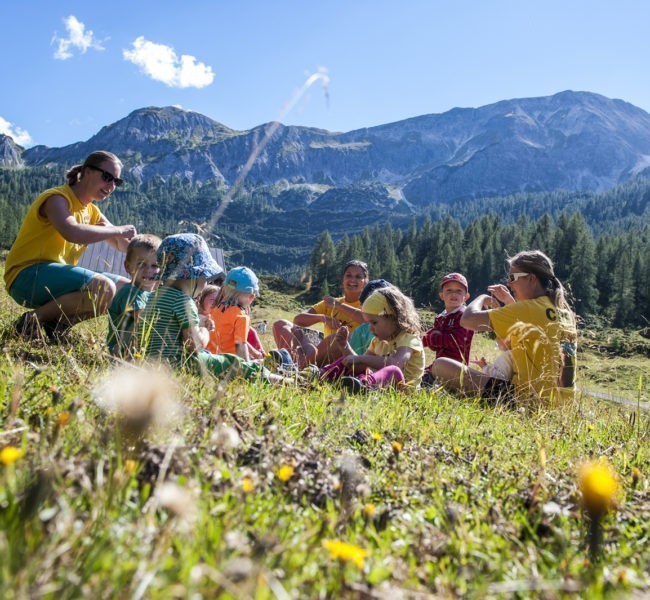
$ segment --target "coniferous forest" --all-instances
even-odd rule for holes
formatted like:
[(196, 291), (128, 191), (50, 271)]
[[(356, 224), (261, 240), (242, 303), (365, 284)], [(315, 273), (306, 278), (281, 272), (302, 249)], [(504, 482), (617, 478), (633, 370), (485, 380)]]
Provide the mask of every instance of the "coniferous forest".
[[(167, 182), (152, 180), (144, 184), (128, 180), (101, 209), (114, 223), (133, 223), (139, 230), (164, 235), (185, 231), (200, 231), (211, 244), (225, 248), (229, 268), (242, 263), (262, 272), (278, 273), (295, 278), (307, 270), (311, 279), (310, 296), (315, 297), (338, 289), (342, 264), (355, 257), (369, 263), (371, 277), (389, 279), (413, 297), (417, 305), (438, 308), (438, 281), (448, 271), (462, 271), (468, 278), (472, 296), (483, 291), (487, 285), (504, 279), (506, 257), (523, 249), (540, 248), (555, 260), (557, 275), (568, 288), (576, 311), (585, 319), (602, 319), (614, 326), (648, 326), (650, 318), (650, 178), (640, 177), (601, 194), (560, 192), (521, 194), (495, 198), (482, 198), (435, 204), (416, 214), (375, 212), (367, 216), (372, 227), (320, 209), (311, 211), (303, 205), (280, 203), (271, 190), (241, 188), (232, 198), (220, 219), (209, 227), (210, 217), (217, 211), (228, 190), (218, 183), (195, 185), (173, 178)], [(0, 249), (10, 248), (29, 205), (41, 191), (63, 182), (60, 171), (41, 167), (22, 170), (0, 169), (0, 212), (4, 224), (0, 231)]]
[(505, 281), (507, 270), (505, 259), (524, 249), (540, 249), (554, 259), (556, 274), (568, 289), (570, 299), (578, 314), (585, 319), (601, 318), (615, 327), (647, 326), (650, 313), (650, 229), (647, 225), (625, 232), (594, 237), (580, 213), (563, 213), (555, 220), (547, 214), (534, 221), (523, 216), (513, 223), (507, 223), (494, 215), (483, 216), (462, 227), (458, 221), (448, 218), (433, 222), (428, 220), (419, 228), (414, 224), (405, 231), (393, 228), (390, 224), (370, 228), (357, 235), (344, 237), (335, 243), (327, 231), (323, 232), (313, 249), (309, 263), (309, 272), (312, 279), (310, 293), (314, 298), (338, 289), (343, 265), (350, 259), (358, 258), (368, 262), (371, 278), (384, 278), (398, 286), (415, 300), (416, 305), (441, 309), (438, 295), (439, 283), (444, 274), (458, 270), (467, 276), (472, 296), (483, 293), (489, 284)]

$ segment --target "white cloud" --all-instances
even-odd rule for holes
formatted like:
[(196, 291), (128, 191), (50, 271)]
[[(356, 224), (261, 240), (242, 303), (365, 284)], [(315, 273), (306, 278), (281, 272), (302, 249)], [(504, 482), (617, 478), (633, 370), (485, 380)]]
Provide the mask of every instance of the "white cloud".
[(123, 50), (123, 58), (140, 67), (141, 71), (156, 81), (160, 81), (170, 87), (183, 88), (193, 87), (202, 88), (211, 84), (215, 78), (211, 67), (197, 60), (193, 55), (181, 55), (180, 60), (172, 47), (146, 40), (142, 35), (134, 41), (132, 50)]
[(14, 141), (16, 143), (24, 147), (30, 145), (32, 141), (31, 135), (26, 131), (13, 125), (2, 117), (0, 117), (0, 133), (11, 137)]
[(73, 50), (77, 50), (84, 54), (90, 48), (97, 50), (104, 50), (102, 43), (94, 38), (94, 34), (92, 30), (85, 31), (85, 25), (72, 15), (63, 20), (69, 37), (61, 38), (55, 34), (53, 38), (52, 42), (57, 44), (57, 48), (54, 54), (54, 58), (61, 60), (67, 60), (73, 56)]

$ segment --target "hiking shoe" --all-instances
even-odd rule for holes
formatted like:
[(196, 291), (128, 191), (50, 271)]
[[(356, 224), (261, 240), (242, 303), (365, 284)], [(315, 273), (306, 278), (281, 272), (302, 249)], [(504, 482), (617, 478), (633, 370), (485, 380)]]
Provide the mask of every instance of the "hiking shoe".
[(267, 354), (263, 361), (263, 365), (270, 370), (276, 372), (282, 364), (282, 354), (278, 350), (272, 349)]
[(441, 387), (441, 383), (429, 372), (425, 372), (421, 379), (421, 388), (427, 390), (434, 390)]
[(59, 343), (67, 339), (72, 326), (68, 321), (48, 321), (41, 324), (46, 337), (49, 342)]
[(369, 390), (366, 383), (359, 379), (355, 377), (351, 376), (345, 376), (340, 379), (341, 386), (345, 389), (351, 394), (358, 394), (367, 393)]
[(32, 340), (37, 339), (42, 339), (43, 337), (39, 320), (36, 316), (34, 311), (29, 311), (22, 314), (14, 324), (14, 329), (17, 335), (26, 339)]

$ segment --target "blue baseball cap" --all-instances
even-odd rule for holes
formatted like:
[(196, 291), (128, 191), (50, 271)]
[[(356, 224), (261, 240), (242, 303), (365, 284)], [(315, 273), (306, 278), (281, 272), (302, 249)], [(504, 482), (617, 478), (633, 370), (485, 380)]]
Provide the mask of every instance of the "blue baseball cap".
[(232, 269), (226, 274), (225, 285), (235, 289), (237, 292), (259, 294), (259, 282), (257, 277), (253, 271), (249, 268), (240, 266)]
[(161, 268), (156, 278), (163, 281), (170, 280), (188, 280), (202, 278), (211, 280), (224, 271), (213, 258), (203, 237), (196, 234), (184, 233), (165, 237), (158, 248), (157, 259)]

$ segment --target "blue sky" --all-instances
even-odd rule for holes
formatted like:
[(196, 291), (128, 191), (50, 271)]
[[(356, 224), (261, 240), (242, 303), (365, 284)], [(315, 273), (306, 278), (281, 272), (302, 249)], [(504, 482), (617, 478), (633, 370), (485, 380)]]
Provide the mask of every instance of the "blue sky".
[(342, 132), (460, 107), (477, 107), (503, 99), (549, 95), (567, 89), (596, 92), (612, 98), (621, 98), (650, 112), (650, 3), (645, 0), (553, 0), (537, 1), (513, 0), (419, 1), (356, 0), (299, 1), (141, 0), (98, 2), (59, 0), (0, 0), (2, 92), (0, 96), (0, 132), (12, 135), (21, 145), (61, 146), (88, 139), (100, 129), (141, 107), (175, 105), (201, 113), (235, 129), (247, 129), (272, 120)]

